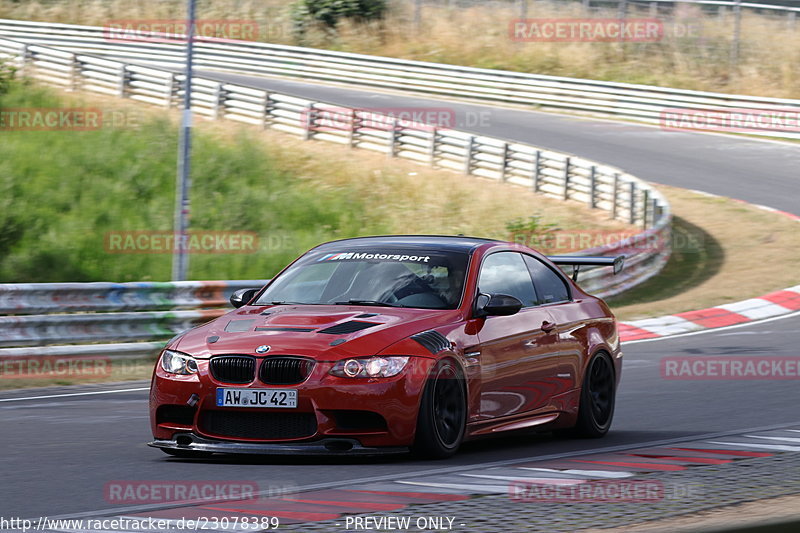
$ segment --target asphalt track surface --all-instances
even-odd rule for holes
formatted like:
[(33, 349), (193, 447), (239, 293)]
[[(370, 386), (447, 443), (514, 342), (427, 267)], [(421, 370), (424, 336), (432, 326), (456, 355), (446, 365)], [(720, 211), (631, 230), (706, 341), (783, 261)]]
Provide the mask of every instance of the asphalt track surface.
[[(58, 516), (119, 510), (104, 499), (104, 484), (117, 480), (244, 480), (258, 482), (262, 490), (300, 489), (313, 485), (357, 480), (382, 476), (390, 478), (426, 471), (658, 440), (800, 422), (800, 396), (795, 381), (672, 381), (661, 378), (659, 359), (665, 356), (798, 356), (800, 318), (797, 314), (742, 326), (626, 344), (623, 375), (613, 429), (604, 440), (562, 440), (546, 435), (521, 434), (468, 443), (454, 459), (427, 463), (404, 457), (369, 459), (283, 457), (186, 461), (174, 459), (144, 445), (150, 438), (146, 390), (24, 399), (33, 396), (83, 393), (87, 391), (146, 388), (143, 382), (101, 387), (73, 387), (57, 391), (20, 391), (0, 393), (0, 473), (0, 517)], [(665, 132), (656, 128), (598, 120), (405, 97), (282, 81), (214, 74), (220, 78), (329, 102), (365, 108), (388, 107), (445, 107), (454, 109), (463, 129), (565, 151), (612, 164), (650, 181), (711, 192), (797, 213), (800, 196), (800, 146), (702, 134)], [(481, 127), (467, 127), (479, 112), (485, 119)]]

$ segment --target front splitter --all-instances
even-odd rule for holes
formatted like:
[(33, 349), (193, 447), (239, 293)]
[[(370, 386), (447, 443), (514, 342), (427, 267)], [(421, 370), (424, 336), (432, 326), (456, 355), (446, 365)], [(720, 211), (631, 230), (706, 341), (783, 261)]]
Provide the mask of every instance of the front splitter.
[(399, 454), (408, 453), (409, 449), (405, 447), (364, 447), (356, 439), (336, 438), (330, 438), (317, 441), (285, 443), (258, 443), (225, 441), (200, 437), (192, 433), (177, 434), (170, 440), (154, 440), (147, 445), (156, 448), (193, 452), (236, 454), (284, 455), (322, 455), (331, 456), (376, 455)]

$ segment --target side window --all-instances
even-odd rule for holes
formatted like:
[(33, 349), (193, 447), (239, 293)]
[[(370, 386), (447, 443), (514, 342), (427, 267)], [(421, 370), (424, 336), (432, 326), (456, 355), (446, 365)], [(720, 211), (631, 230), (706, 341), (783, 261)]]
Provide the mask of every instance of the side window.
[(539, 296), (539, 304), (558, 302), (569, 300), (569, 289), (567, 285), (559, 275), (546, 265), (534, 257), (525, 255), (524, 260), (532, 276), (536, 292)]
[(521, 255), (515, 252), (501, 252), (492, 254), (485, 258), (481, 270), (478, 282), (479, 291), (483, 293), (498, 294), (504, 294), (516, 297), (522, 302), (524, 307), (536, 306), (537, 300), (530, 274)]

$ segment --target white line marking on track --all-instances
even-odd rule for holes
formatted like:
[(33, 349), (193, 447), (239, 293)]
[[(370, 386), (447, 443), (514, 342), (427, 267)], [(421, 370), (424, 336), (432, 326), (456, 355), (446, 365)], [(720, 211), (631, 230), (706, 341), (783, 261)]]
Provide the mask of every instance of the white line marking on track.
[(141, 391), (149, 390), (149, 387), (144, 387), (142, 388), (118, 389), (112, 390), (87, 392), (81, 393), (70, 393), (51, 395), (36, 396), (15, 398), (8, 398), (0, 399), (0, 402), (10, 402), (28, 400), (56, 398), (67, 397), (86, 396), (108, 394)]
[(502, 481), (514, 481), (530, 483), (553, 485), (561, 485), (568, 486), (580, 484), (590, 481), (586, 479), (562, 478), (523, 477), (478, 474), (460, 474), (461, 476), (495, 480)]
[(626, 472), (603, 471), (597, 470), (581, 470), (575, 469), (561, 470), (545, 468), (527, 467), (519, 467), (520, 469), (527, 470), (563, 474), (569, 476), (579, 476), (591, 478), (617, 479), (632, 477), (636, 474)]
[(759, 449), (781, 451), (800, 451), (800, 446), (776, 445), (759, 444), (753, 443), (729, 442), (708, 441), (712, 444), (735, 446), (745, 450), (754, 449)]
[(483, 493), (498, 494), (508, 493), (508, 485), (479, 485), (442, 483), (428, 482), (402, 481), (396, 481), (399, 483), (408, 485), (425, 486), (437, 488), (461, 490), (471, 494)]
[(769, 440), (780, 441), (791, 443), (800, 443), (800, 438), (783, 437), (767, 436), (749, 435), (745, 435), (745, 437)]

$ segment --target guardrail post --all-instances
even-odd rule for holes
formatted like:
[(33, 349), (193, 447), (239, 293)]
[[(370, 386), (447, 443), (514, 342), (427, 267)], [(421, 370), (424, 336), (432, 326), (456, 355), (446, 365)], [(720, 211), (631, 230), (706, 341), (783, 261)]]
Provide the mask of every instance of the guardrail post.
[(391, 157), (396, 157), (397, 152), (398, 134), (398, 123), (397, 119), (393, 117), (390, 122), (389, 146), (389, 150), (388, 155)]
[(315, 111), (313, 105), (306, 108), (305, 113), (305, 118), (303, 128), (303, 140), (307, 141), (311, 138), (315, 120)]
[(637, 188), (635, 182), (630, 182), (630, 188), (629, 211), (629, 222), (631, 225), (635, 224), (636, 218), (636, 196)]
[(274, 103), (269, 92), (265, 92), (264, 97), (264, 101), (262, 109), (263, 116), (262, 119), (262, 125), (263, 129), (269, 128), (272, 124), (272, 113), (274, 109)]
[(26, 77), (28, 68), (28, 64), (30, 59), (30, 54), (27, 44), (21, 44), (19, 48), (19, 73), (22, 78)]
[(741, 5), (741, 0), (735, 0), (735, 3), (733, 7), (734, 20), (733, 31), (734, 31), (731, 45), (730, 59), (731, 67), (738, 67), (741, 33), (742, 14)]
[(168, 110), (172, 107), (177, 84), (176, 75), (173, 73), (171, 73), (168, 78), (165, 90), (165, 106)]
[(69, 90), (72, 91), (78, 90), (80, 85), (80, 64), (77, 58), (77, 54), (71, 54), (70, 75), (70, 81)]
[(129, 81), (130, 81), (130, 74), (128, 70), (126, 64), (121, 64), (118, 71), (119, 77), (117, 92), (119, 97), (123, 98), (127, 97)]
[(429, 162), (430, 166), (436, 168), (437, 156), (437, 144), (439, 136), (438, 129), (434, 126), (431, 133), (431, 142), (429, 148)]
[(589, 200), (588, 204), (591, 209), (596, 209), (597, 180), (596, 175), (596, 166), (592, 165), (590, 171), (590, 181)]
[(617, 218), (618, 210), (618, 203), (619, 185), (620, 177), (619, 173), (615, 173), (613, 181), (613, 188), (611, 197), (612, 199), (611, 218), (612, 220)]
[(532, 188), (534, 193), (538, 193), (540, 188), (541, 159), (541, 150), (536, 150), (534, 163), (533, 167), (532, 182)]
[(506, 183), (507, 180), (507, 176), (509, 153), (509, 143), (505, 142), (503, 146), (501, 169), (501, 180)]
[(422, 10), (422, 0), (414, 0), (413, 21), (413, 26), (415, 31), (419, 32), (421, 26)]
[(357, 130), (360, 125), (360, 121), (357, 115), (357, 111), (354, 109), (350, 109), (350, 115), (348, 135), (348, 146), (353, 149), (356, 145), (358, 134)]
[(643, 192), (643, 202), (642, 225), (643, 229), (647, 229), (648, 225), (648, 210), (650, 202), (650, 191), (645, 189)]
[(475, 136), (469, 136), (466, 147), (464, 166), (463, 173), (466, 175), (470, 175), (472, 170), (472, 163), (474, 148), (475, 140)]
[(226, 94), (222, 83), (218, 83), (215, 88), (214, 95), (214, 107), (212, 116), (214, 120), (219, 120), (220, 116), (224, 117)]
[(788, 21), (787, 23), (790, 30), (796, 30), (797, 24), (797, 12), (792, 11), (788, 13)]
[(564, 173), (564, 180), (563, 199), (565, 200), (569, 199), (570, 177), (571, 158), (567, 156), (565, 160)]

